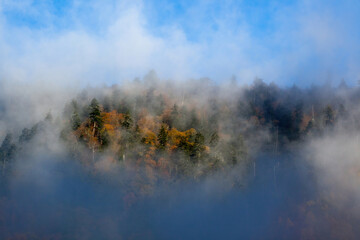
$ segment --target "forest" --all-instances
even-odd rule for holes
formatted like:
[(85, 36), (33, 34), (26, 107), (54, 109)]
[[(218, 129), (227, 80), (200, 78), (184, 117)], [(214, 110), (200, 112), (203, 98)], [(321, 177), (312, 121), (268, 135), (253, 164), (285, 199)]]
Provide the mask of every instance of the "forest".
[(347, 85), (343, 79), (337, 87), (330, 83), (302, 88), (296, 86), (282, 87), (256, 79), (250, 85), (240, 84), (234, 79), (220, 84), (206, 78), (177, 82), (159, 79), (153, 71), (141, 79), (136, 79), (117, 85), (97, 87), (86, 87), (73, 96), (63, 99), (62, 109), (45, 109), (42, 118), (30, 124), (16, 126), (9, 121), (6, 102), (0, 97), (0, 119), (7, 130), (0, 137), (0, 239), (7, 239), (248, 239), (354, 239), (359, 236), (360, 210), (358, 185), (360, 180), (359, 143), (359, 118), (360, 88)]

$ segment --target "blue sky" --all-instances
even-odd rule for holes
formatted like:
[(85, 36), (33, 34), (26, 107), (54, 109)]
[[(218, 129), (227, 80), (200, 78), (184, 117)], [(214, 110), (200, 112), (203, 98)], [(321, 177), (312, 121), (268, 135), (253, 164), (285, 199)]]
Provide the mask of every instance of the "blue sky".
[(181, 79), (209, 77), (218, 82), (229, 80), (234, 74), (240, 83), (249, 83), (258, 76), (268, 82), (275, 82), (281, 85), (293, 85), (307, 86), (315, 83), (320, 84), (329, 80), (337, 83), (343, 78), (350, 84), (356, 83), (360, 78), (360, 29), (357, 25), (360, 20), (360, 2), (355, 0), (333, 1), (288, 0), (280, 1), (249, 0), (199, 1), (142, 0), (122, 1), (66, 0), (62, 1), (0, 0), (0, 77), (9, 81), (53, 81), (69, 83), (92, 84), (113, 83), (142, 76), (153, 68), (161, 78)]

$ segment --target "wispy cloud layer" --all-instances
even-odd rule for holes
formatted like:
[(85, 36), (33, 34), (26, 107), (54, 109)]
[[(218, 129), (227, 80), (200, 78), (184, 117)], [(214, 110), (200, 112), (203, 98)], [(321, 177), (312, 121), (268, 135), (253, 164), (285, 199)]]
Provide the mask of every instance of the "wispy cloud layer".
[(39, 81), (43, 83), (55, 82), (67, 85), (77, 85), (113, 83), (127, 79), (142, 76), (151, 69), (155, 69), (161, 77), (179, 79), (205, 76), (221, 81), (235, 75), (240, 81), (248, 82), (257, 77), (287, 85), (294, 83), (304, 85), (331, 80), (336, 82), (343, 78), (354, 84), (360, 77), (360, 70), (358, 66), (360, 51), (358, 44), (360, 37), (360, 31), (356, 26), (359, 4), (354, 1), (326, 1), (315, 2), (306, 0), (261, 4), (256, 1), (202, 1), (195, 3), (164, 1), (159, 2), (125, 1), (119, 3), (110, 1), (106, 3), (95, 1), (69, 1), (59, 4), (54, 1), (14, 1), (2, 0), (0, 4), (0, 67), (2, 80), (28, 82)]

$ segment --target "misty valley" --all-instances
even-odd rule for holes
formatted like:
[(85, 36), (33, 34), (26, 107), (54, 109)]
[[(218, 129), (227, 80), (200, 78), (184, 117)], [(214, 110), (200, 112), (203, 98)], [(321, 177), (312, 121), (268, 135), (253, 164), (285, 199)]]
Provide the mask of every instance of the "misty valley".
[[(257, 79), (250, 85), (241, 85), (235, 80), (219, 83), (203, 78), (180, 82), (159, 79), (154, 71), (142, 78), (110, 86), (86, 87), (76, 93), (70, 92), (57, 97), (37, 95), (38, 101), (27, 97), (14, 98), (5, 94), (0, 97), (0, 119), (1, 123), (0, 148), (0, 239), (223, 239), (356, 239), (360, 234), (360, 111), (360, 88), (348, 86), (343, 80), (337, 87), (328, 83), (307, 88), (283, 87)], [(14, 101), (20, 107), (14, 110)]]

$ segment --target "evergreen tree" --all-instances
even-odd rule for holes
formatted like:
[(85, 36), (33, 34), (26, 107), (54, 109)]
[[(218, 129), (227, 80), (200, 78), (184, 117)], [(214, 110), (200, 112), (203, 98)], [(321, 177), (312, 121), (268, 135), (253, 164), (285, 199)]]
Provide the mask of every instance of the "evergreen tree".
[(121, 124), (122, 126), (123, 127), (128, 130), (130, 129), (133, 123), (133, 121), (129, 113), (125, 113), (127, 114), (124, 114), (124, 119)]
[(292, 114), (292, 123), (290, 139), (293, 140), (297, 140), (300, 136), (300, 125), (302, 121), (303, 117), (303, 106), (300, 102), (300, 104), (297, 104)]
[(168, 138), (168, 134), (164, 125), (162, 125), (160, 129), (159, 133), (157, 137), (157, 139), (159, 143), (159, 144), (158, 148), (161, 149), (165, 149), (167, 142)]
[(312, 131), (314, 127), (314, 125), (313, 120), (310, 120), (307, 125), (305, 129), (305, 133), (308, 134), (310, 134)]
[(81, 121), (79, 115), (77, 111), (74, 111), (71, 117), (71, 126), (73, 131), (74, 129), (74, 131), (78, 129), (80, 127), (81, 123)]
[(217, 145), (219, 141), (219, 136), (217, 131), (215, 131), (215, 132), (211, 134), (210, 138), (209, 145), (212, 147)]
[(48, 122), (52, 122), (53, 118), (52, 114), (50, 113), (52, 112), (48, 112), (45, 118), (45, 121)]
[(203, 135), (199, 132), (197, 133), (196, 133), (193, 147), (192, 156), (199, 158), (201, 157), (201, 153), (205, 150), (205, 144), (204, 146), (205, 139)]
[(31, 129), (25, 128), (23, 129), (21, 134), (19, 138), (19, 142), (22, 143), (30, 141), (36, 134), (38, 131), (38, 124), (35, 124)]
[(102, 128), (103, 122), (101, 115), (100, 107), (98, 102), (95, 97), (94, 100), (93, 98), (89, 107), (89, 116), (91, 123), (94, 127), (95, 131), (97, 132)]
[(12, 136), (11, 134), (7, 134), (4, 139), (0, 148), (0, 160), (2, 161), (3, 165), (3, 169), (5, 168), (5, 164), (13, 158), (16, 152), (16, 146), (12, 141)]
[(78, 106), (76, 101), (74, 101), (72, 102), (73, 108), (73, 112), (71, 116), (70, 122), (72, 130), (76, 130), (80, 127), (81, 123), (80, 117), (78, 111)]
[(326, 126), (332, 125), (334, 121), (335, 115), (333, 108), (329, 105), (325, 108), (324, 113), (324, 121)]
[(108, 133), (104, 127), (103, 130), (101, 130), (99, 138), (101, 146), (104, 147), (108, 146), (110, 142), (110, 137)]

